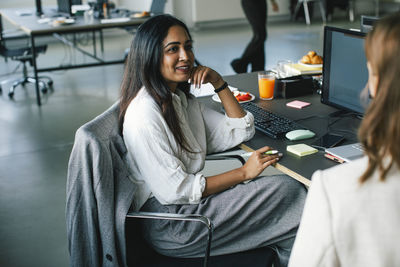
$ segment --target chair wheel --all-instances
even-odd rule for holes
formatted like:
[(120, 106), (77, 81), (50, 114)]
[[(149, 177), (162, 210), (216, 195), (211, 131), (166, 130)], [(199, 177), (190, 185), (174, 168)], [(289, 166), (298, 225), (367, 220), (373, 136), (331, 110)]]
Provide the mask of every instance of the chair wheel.
[(53, 81), (51, 80), (50, 79), (47, 83), (50, 88), (53, 84)]
[(8, 94), (9, 98), (13, 98), (14, 94), (14, 92), (9, 92)]
[(42, 91), (42, 93), (46, 94), (48, 90), (46, 89), (48, 88), (44, 88), (40, 91)]

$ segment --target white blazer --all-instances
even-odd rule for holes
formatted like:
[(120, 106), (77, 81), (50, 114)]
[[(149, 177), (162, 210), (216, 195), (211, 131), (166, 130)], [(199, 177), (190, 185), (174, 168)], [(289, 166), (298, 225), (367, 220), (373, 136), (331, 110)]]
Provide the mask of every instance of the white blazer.
[(325, 170), (315, 172), (313, 176), (301, 222), (289, 263), (289, 267), (338, 266), (364, 267), (369, 266), (385, 266), (389, 267), (400, 266), (400, 175), (398, 166), (392, 167), (384, 182), (379, 181), (379, 177), (377, 172), (366, 182), (361, 185), (358, 181), (367, 166), (368, 159), (365, 157), (361, 159)]

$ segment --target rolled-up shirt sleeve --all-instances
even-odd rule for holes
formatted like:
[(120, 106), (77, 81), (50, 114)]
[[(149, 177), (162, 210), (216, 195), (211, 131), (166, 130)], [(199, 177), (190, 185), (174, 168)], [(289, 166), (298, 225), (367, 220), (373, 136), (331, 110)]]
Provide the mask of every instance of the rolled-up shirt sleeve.
[(157, 119), (148, 121), (144, 124), (134, 123), (139, 119), (128, 115), (124, 123), (124, 140), (126, 144), (129, 155), (133, 163), (131, 167), (134, 174), (142, 180), (144, 180), (147, 186), (160, 203), (165, 204), (197, 204), (200, 200), (205, 187), (205, 176), (201, 173), (191, 174), (187, 172), (185, 166), (176, 155), (178, 150), (171, 139), (171, 133), (167, 131), (163, 125), (165, 122)]
[(246, 115), (241, 118), (231, 118), (227, 116), (209, 108), (202, 106), (201, 109), (205, 123), (207, 139), (207, 153), (211, 153), (220, 152), (229, 149), (238, 145), (241, 143), (250, 139), (254, 136), (255, 132), (254, 123), (254, 118), (251, 113), (246, 111)]

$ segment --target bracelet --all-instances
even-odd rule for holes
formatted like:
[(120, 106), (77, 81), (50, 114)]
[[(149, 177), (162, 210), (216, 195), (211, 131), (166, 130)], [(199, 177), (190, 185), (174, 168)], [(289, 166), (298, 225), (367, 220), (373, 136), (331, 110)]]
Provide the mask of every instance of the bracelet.
[(225, 83), (220, 87), (214, 90), (215, 93), (218, 93), (228, 87), (228, 83), (227, 82), (223, 82)]

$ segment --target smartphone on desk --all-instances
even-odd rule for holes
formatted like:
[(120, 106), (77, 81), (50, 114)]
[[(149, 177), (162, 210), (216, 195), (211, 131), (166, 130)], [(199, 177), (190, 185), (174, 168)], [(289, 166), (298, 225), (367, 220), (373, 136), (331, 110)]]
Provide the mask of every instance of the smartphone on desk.
[(321, 137), (311, 144), (313, 146), (322, 149), (329, 148), (333, 147), (337, 145), (345, 139), (344, 136), (336, 134), (328, 133), (327, 133)]

